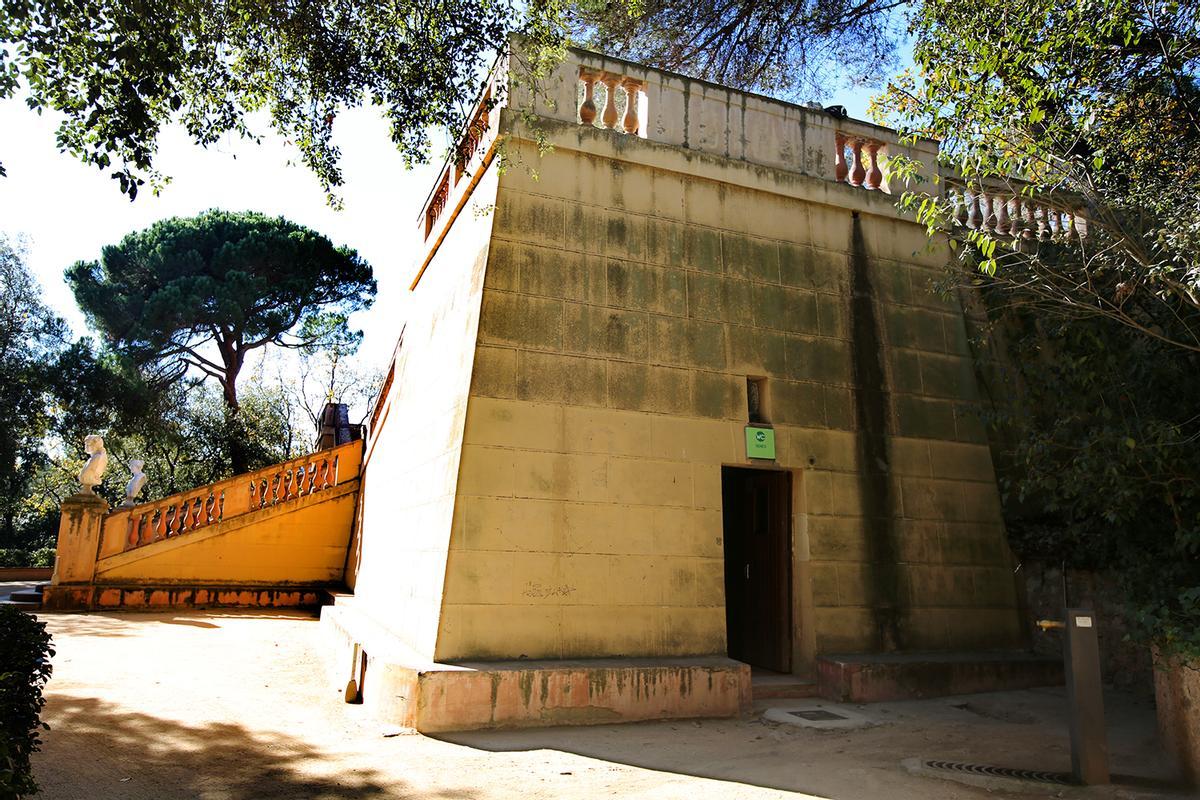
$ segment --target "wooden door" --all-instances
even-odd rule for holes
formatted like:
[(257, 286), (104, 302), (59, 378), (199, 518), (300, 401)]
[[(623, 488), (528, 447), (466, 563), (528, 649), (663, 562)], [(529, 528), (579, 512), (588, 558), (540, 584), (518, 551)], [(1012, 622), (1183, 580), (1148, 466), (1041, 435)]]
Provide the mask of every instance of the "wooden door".
[(791, 672), (791, 476), (789, 472), (726, 467), (722, 472), (727, 634), (729, 657), (754, 665), (781, 672)]

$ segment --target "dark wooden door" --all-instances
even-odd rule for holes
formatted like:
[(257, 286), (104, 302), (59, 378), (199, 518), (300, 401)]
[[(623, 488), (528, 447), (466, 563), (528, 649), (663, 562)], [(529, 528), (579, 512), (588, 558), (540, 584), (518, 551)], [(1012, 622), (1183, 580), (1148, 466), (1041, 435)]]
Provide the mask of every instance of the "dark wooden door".
[(791, 476), (789, 472), (726, 467), (722, 469), (727, 634), (729, 657), (754, 665), (781, 672), (791, 672)]

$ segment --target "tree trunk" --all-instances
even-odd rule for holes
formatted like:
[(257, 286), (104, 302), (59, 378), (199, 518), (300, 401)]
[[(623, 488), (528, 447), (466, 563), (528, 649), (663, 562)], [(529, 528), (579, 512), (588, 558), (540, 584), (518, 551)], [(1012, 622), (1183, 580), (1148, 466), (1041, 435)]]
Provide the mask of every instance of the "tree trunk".
[(233, 345), (221, 348), (225, 364), (225, 378), (223, 382), (223, 395), (226, 407), (226, 448), (233, 474), (242, 474), (249, 471), (249, 458), (245, 428), (240, 412), (236, 388), (236, 381), (242, 365), (242, 354)]

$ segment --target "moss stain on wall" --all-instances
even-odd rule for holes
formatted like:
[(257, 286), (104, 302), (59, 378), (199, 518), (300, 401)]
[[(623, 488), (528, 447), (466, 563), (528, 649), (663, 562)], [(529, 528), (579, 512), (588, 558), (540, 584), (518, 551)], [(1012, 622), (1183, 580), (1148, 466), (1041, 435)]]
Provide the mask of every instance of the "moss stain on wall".
[(868, 559), (866, 566), (868, 571), (867, 592), (875, 629), (874, 648), (880, 651), (903, 650), (902, 617), (907, 612), (899, 589), (898, 546), (894, 521), (894, 501), (888, 456), (888, 392), (882, 359), (883, 352), (870, 265), (859, 213), (853, 212), (851, 220), (851, 296), (850, 311), (852, 360), (854, 368), (856, 428), (861, 467), (859, 474)]

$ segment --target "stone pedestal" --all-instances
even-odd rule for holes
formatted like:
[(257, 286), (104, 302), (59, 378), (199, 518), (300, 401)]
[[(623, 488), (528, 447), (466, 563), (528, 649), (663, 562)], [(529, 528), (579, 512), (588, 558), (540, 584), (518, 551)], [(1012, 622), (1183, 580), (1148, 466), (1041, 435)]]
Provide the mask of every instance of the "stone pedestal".
[(94, 494), (81, 493), (72, 496), (63, 502), (61, 507), (60, 526), (57, 541), (57, 554), (52, 585), (69, 584), (90, 584), (94, 576), (104, 516), (109, 512), (109, 506), (104, 499)]
[(1193, 787), (1200, 787), (1200, 663), (1186, 664), (1177, 659), (1164, 659), (1155, 652), (1155, 690), (1159, 731), (1165, 747), (1176, 759), (1186, 781)]

